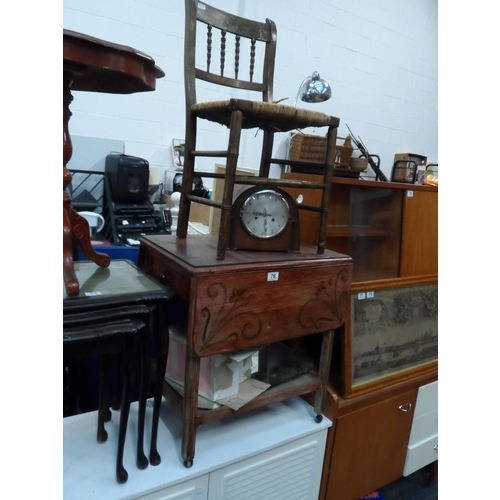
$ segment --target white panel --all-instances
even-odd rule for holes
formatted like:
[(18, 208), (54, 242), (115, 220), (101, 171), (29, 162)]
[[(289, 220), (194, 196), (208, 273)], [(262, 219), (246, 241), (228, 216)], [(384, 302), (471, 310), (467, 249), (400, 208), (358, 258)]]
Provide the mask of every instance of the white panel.
[[(107, 155), (113, 152), (123, 153), (124, 145), (123, 141), (96, 138), (79, 136), (71, 136), (73, 151), (72, 156), (67, 165), (68, 169), (73, 170), (83, 170), (100, 172), (104, 172), (105, 168), (105, 160)], [(73, 199), (82, 193), (83, 190), (87, 190), (97, 200), (101, 200), (103, 196), (104, 183), (102, 176), (91, 175), (89, 178), (87, 174), (74, 173), (73, 180), (69, 193)]]
[[(332, 422), (325, 417), (319, 424), (314, 421), (315, 411), (301, 398), (292, 398), (281, 403), (277, 403), (245, 413), (233, 419), (209, 423), (198, 428), (196, 439), (196, 454), (193, 467), (186, 469), (180, 455), (182, 425), (167, 401), (163, 400), (158, 433), (158, 443), (162, 463), (157, 467), (150, 466), (143, 470), (137, 469), (135, 461), (136, 453), (137, 417), (137, 402), (132, 403), (131, 407), (124, 453), (124, 465), (130, 475), (126, 484), (118, 484), (115, 478), (116, 446), (118, 432), (119, 412), (114, 412), (111, 421), (105, 424), (109, 439), (104, 443), (96, 444), (97, 412), (88, 412), (63, 419), (64, 429), (64, 492), (64, 500), (129, 500), (138, 498), (144, 500), (188, 499), (207, 500), (207, 477), (216, 470), (252, 459), (254, 464), (263, 453), (264, 460), (273, 449), (281, 453), (289, 443), (294, 450), (301, 443), (318, 442), (313, 469), (317, 476), (310, 481), (317, 486), (316, 496), (302, 497), (317, 500), (327, 430)], [(151, 433), (153, 402), (150, 398), (146, 408), (146, 443)], [(203, 478), (203, 483), (193, 490), (192, 486), (197, 485), (198, 478)], [(214, 500), (224, 499), (215, 495)]]
[(316, 500), (318, 496), (326, 438), (326, 430), (298, 440), (275, 449), (214, 472), (210, 475), (209, 500)]
[(408, 448), (403, 474), (405, 477), (438, 459), (438, 436), (436, 435), (426, 440)]
[(124, 142), (119, 140), (104, 139), (95, 137), (88, 137), (72, 135), (71, 140), (73, 148), (72, 156), (66, 167), (70, 169), (104, 171), (105, 163), (105, 159), (107, 155), (113, 152), (123, 153), (124, 149)]
[(438, 420), (438, 380), (419, 388), (409, 441), (408, 449), (404, 468), (403, 475), (406, 476), (437, 460)]
[(409, 442), (409, 447), (427, 439), (431, 436), (438, 434), (438, 410), (434, 410), (418, 417), (413, 419), (410, 437)]
[(414, 418), (424, 414), (430, 411), (438, 409), (438, 381), (436, 381), (419, 388), (418, 392), (416, 405), (414, 414)]
[(204, 475), (193, 479), (164, 489), (141, 496), (135, 497), (138, 500), (207, 500), (209, 474)]

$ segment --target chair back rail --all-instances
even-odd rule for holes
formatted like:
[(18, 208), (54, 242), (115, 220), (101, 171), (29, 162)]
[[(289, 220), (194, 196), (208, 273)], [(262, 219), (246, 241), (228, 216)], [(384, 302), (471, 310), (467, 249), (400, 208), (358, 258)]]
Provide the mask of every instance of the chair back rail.
[[(186, 98), (191, 105), (196, 103), (195, 78), (207, 81), (219, 85), (245, 90), (260, 92), (265, 102), (272, 100), (273, 92), (273, 86), (274, 64), (277, 40), (275, 23), (267, 18), (265, 23), (250, 20), (222, 11), (202, 2), (186, 2), (186, 19), (196, 21), (186, 23), (185, 41), (186, 47), (186, 82), (192, 82), (186, 87), (190, 90)], [(204, 68), (196, 58), (197, 36), (203, 34), (199, 28), (200, 24), (204, 26), (206, 31), (206, 42)], [(255, 74), (256, 59), (259, 54), (263, 59), (262, 64), (262, 73)], [(231, 66), (232, 72), (228, 70), (228, 55), (234, 56)], [(242, 61), (248, 61), (248, 67), (246, 71), (242, 70), (241, 65)], [(215, 47), (218, 48), (219, 56), (218, 61), (213, 57)], [(263, 46), (259, 51), (257, 45)], [(244, 57), (241, 50), (245, 50)]]

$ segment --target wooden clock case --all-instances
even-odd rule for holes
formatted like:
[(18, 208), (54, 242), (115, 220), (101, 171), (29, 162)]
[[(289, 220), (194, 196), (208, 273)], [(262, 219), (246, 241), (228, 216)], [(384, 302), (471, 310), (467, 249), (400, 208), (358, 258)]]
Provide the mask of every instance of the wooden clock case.
[[(298, 209), (295, 201), (289, 193), (277, 187), (255, 186), (244, 190), (240, 193), (234, 202), (231, 211), (229, 244), (228, 248), (234, 250), (256, 250), (300, 253), (300, 223)], [(285, 228), (278, 235), (268, 238), (258, 238), (250, 234), (245, 228), (242, 223), (240, 215), (241, 208), (248, 197), (257, 192), (265, 189), (269, 189), (278, 193), (283, 196), (287, 203), (289, 208), (289, 217)]]

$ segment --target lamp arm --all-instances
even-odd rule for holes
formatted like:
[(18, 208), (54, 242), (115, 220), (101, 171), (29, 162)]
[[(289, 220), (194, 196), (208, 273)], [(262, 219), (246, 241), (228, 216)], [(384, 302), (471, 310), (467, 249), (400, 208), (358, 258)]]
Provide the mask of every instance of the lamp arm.
[(312, 77), (309, 76), (306, 76), (299, 87), (295, 100), (294, 105), (295, 108), (298, 101), (300, 95), (303, 87), (307, 80), (308, 80)]

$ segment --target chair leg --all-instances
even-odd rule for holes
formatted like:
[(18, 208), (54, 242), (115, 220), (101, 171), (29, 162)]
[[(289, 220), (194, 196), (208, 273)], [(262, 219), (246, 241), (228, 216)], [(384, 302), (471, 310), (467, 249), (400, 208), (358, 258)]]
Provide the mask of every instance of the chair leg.
[(333, 166), (335, 158), (335, 152), (337, 136), (337, 127), (330, 127), (327, 134), (327, 144), (325, 156), (325, 161), (324, 182), (325, 186), (323, 190), (322, 197), (318, 241), (317, 254), (323, 254), (326, 246), (326, 235), (330, 202), (330, 196), (333, 173)]
[(194, 117), (187, 117), (188, 122), (186, 128), (190, 133), (186, 133), (185, 142), (185, 151), (183, 171), (183, 180), (181, 190), (181, 196), (177, 224), (176, 235), (180, 238), (186, 238), (189, 219), (191, 201), (187, 197), (187, 195), (191, 194), (193, 182), (195, 163), (195, 158), (192, 152), (196, 147), (197, 119)]
[(270, 161), (269, 161), (272, 157), (273, 148), (274, 140), (274, 133), (268, 130), (264, 130), (263, 133), (264, 137), (263, 138), (262, 151), (260, 168), (259, 173), (259, 177), (263, 177), (268, 178), (270, 171)]
[(233, 200), (235, 176), (238, 162), (243, 114), (241, 111), (233, 111), (231, 118), (228, 149), (227, 154), (226, 169), (224, 187), (222, 201), (219, 235), (216, 258), (219, 260), (224, 260), (226, 249), (229, 243), (230, 224), (231, 216), (231, 209)]

